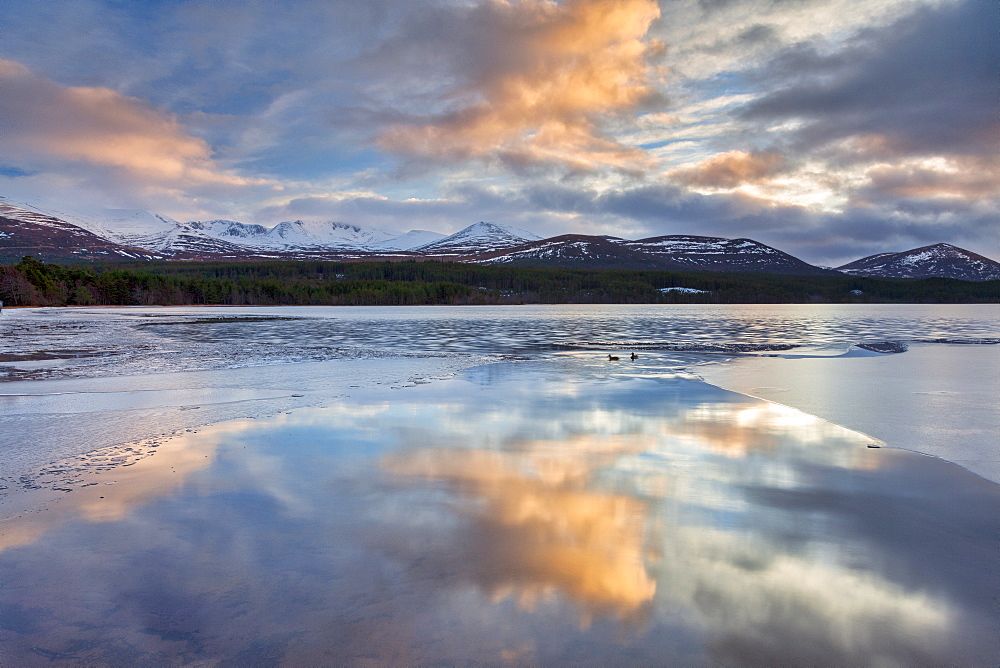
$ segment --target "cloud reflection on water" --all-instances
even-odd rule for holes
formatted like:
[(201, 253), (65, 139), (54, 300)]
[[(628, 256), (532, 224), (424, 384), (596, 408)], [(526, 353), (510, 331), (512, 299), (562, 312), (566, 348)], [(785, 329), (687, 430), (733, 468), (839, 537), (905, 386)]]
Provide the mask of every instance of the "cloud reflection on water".
[[(643, 566), (644, 502), (628, 495), (590, 488), (594, 471), (612, 455), (637, 450), (644, 439), (628, 438), (609, 439), (577, 438), (563, 444), (577, 453), (575, 458), (560, 457), (554, 447), (516, 453), (476, 450), (423, 449), (389, 457), (384, 463), (385, 469), (396, 476), (446, 482), (461, 499), (455, 510), (463, 518), (462, 531), (454, 536), (454, 544), (439, 553), (450, 562), (445, 570), (461, 572), (495, 600), (513, 595), (525, 608), (555, 591), (579, 603), (587, 613), (609, 613), (632, 618), (651, 603), (657, 587)], [(400, 546), (385, 545), (389, 551)]]
[[(465, 434), (469, 440), (459, 447), (410, 447), (385, 457), (381, 466), (398, 483), (450, 494), (440, 508), (442, 520), (411, 527), (403, 521), (380, 534), (374, 545), (401, 562), (422, 562), (421, 571), (445, 574), (450, 585), (472, 584), (494, 601), (510, 596), (532, 611), (538, 603), (560, 596), (577, 604), (582, 628), (596, 616), (609, 615), (640, 626), (678, 622), (702, 631), (717, 658), (745, 663), (789, 660), (904, 664), (929, 661), (952, 630), (954, 615), (948, 602), (922, 591), (909, 591), (858, 558), (864, 548), (844, 541), (836, 514), (767, 507), (746, 494), (749, 488), (814, 489), (828, 470), (865, 471), (879, 467), (878, 454), (865, 448), (868, 438), (788, 407), (729, 395), (715, 402), (696, 396), (666, 404), (662, 418), (635, 421), (634, 388), (627, 384), (560, 392), (549, 381), (503, 399), (503, 425)], [(478, 406), (467, 402), (446, 423), (477, 424)], [(535, 422), (547, 438), (525, 438)], [(683, 388), (698, 389), (697, 384), (675, 379)], [(656, 396), (655, 388), (640, 382), (648, 396)], [(552, 433), (555, 414), (563, 436)]]
[[(997, 508), (996, 493), (982, 488), (950, 504), (933, 490), (970, 482), (968, 474), (908, 453), (866, 449), (863, 436), (790, 409), (678, 377), (640, 378), (526, 363), (414, 388), (362, 394), (324, 409), (301, 410), (273, 419), (220, 425), (210, 466), (189, 477), (184, 487), (132, 506), (123, 522), (73, 523), (31, 546), (3, 553), (8, 596), (38, 628), (16, 635), (0, 627), (0, 640), (16, 638), (21, 657), (31, 658), (33, 644), (62, 653), (83, 635), (113, 639), (132, 657), (172, 656), (190, 664), (220, 657), (294, 665), (479, 663), (576, 664), (836, 664), (903, 665), (962, 663), (987, 656), (989, 612), (977, 612), (983, 529), (968, 519)], [(76, 657), (108, 662), (108, 641)], [(67, 606), (61, 603), (66, 582), (74, 582)]]
[[(84, 484), (75, 486), (72, 499), (59, 498), (64, 493), (45, 489), (12, 499), (8, 508), (29, 512), (5, 517), (0, 524), (0, 553), (11, 548), (30, 544), (67, 523), (79, 520), (87, 522), (117, 522), (129, 517), (138, 507), (177, 494), (193, 474), (211, 467), (216, 454), (215, 449), (220, 431), (225, 432), (233, 426), (207, 428), (203, 434), (182, 434), (169, 439), (169, 445), (153, 455), (128, 462), (123, 446), (104, 449), (63, 462), (66, 467), (80, 469), (81, 462), (90, 465), (118, 460), (126, 464), (111, 466), (108, 470), (84, 471), (79, 480)], [(38, 506), (32, 510), (31, 501)]]

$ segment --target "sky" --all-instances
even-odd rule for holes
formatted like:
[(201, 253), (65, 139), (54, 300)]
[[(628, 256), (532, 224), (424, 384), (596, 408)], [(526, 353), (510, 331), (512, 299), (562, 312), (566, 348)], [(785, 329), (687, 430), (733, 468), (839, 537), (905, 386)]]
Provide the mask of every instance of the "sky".
[(1000, 6), (993, 0), (328, 0), (247, 1), (7, 0), (0, 2), (0, 194), (13, 200), (87, 207), (142, 208), (183, 220), (229, 219), (269, 226), (285, 220), (332, 220), (395, 232), (424, 228), (448, 234), (480, 220), (512, 225), (545, 237), (568, 233), (605, 234), (636, 239), (673, 233), (752, 238), (814, 263), (835, 266), (870, 254), (948, 242), (1000, 260)]

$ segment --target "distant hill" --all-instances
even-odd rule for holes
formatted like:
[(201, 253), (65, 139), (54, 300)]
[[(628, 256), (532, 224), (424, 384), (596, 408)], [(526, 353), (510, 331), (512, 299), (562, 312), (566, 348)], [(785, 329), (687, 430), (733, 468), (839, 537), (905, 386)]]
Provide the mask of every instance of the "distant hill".
[(837, 270), (851, 275), (890, 278), (923, 278), (940, 277), (971, 281), (1000, 280), (1000, 263), (970, 251), (945, 243), (939, 243), (897, 253), (882, 253), (866, 257), (838, 267)]
[(564, 235), (558, 237), (526, 243), (501, 253), (488, 254), (472, 261), (487, 264), (505, 264), (513, 266), (557, 267), (601, 269), (652, 269), (682, 271), (748, 272), (780, 274), (831, 275), (838, 272), (810, 265), (786, 253), (752, 240), (684, 235), (653, 237), (636, 241), (604, 236)]
[(744, 238), (734, 239), (686, 235), (670, 235), (623, 242), (627, 247), (670, 262), (674, 269), (735, 272), (755, 272), (781, 274), (833, 274), (837, 272), (809, 264), (787, 253), (753, 240)]
[(528, 242), (501, 252), (483, 254), (473, 261), (480, 264), (531, 267), (563, 267), (597, 269), (662, 269), (664, 264), (658, 259), (622, 245), (625, 240), (606, 237), (579, 235), (561, 235), (553, 238)]

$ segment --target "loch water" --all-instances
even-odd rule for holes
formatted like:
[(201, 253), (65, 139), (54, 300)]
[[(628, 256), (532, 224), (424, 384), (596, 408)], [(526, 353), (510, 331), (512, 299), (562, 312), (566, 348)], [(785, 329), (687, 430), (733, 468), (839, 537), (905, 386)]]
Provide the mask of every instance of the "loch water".
[[(909, 307), (891, 312), (782, 307), (751, 308), (554, 307), (547, 309), (445, 310), (152, 309), (123, 312), (23, 315), (22, 353), (42, 321), (64, 338), (49, 350), (105, 345), (108, 356), (56, 357), (49, 366), (11, 363), (0, 426), (26, 440), (45, 420), (116, 421), (115, 409), (98, 395), (147, 388), (124, 412), (138, 438), (144, 424), (200, 414), (190, 425), (130, 446), (156, 453), (88, 469), (87, 448), (59, 452), (75, 483), (47, 508), (0, 519), (0, 663), (7, 665), (707, 665), (989, 665), (1000, 659), (994, 596), (1000, 585), (996, 564), (1000, 487), (941, 460), (891, 448), (871, 448), (866, 436), (795, 409), (721, 389), (697, 380), (697, 364), (720, 362), (724, 345), (838, 347), (865, 340), (981, 342), (997, 335), (997, 310)], [(140, 338), (146, 346), (126, 362), (124, 349)]]

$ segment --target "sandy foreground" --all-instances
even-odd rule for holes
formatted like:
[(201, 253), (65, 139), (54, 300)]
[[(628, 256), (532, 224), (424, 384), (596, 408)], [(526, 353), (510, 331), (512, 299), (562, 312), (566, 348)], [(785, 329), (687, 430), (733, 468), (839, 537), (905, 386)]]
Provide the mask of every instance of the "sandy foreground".
[(912, 344), (907, 352), (899, 354), (858, 353), (836, 356), (785, 355), (744, 357), (721, 363), (697, 366), (697, 373), (712, 385), (786, 405), (873, 437), (886, 446), (906, 449), (951, 461), (992, 482), (1000, 482), (1000, 345)]

